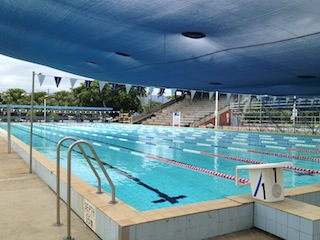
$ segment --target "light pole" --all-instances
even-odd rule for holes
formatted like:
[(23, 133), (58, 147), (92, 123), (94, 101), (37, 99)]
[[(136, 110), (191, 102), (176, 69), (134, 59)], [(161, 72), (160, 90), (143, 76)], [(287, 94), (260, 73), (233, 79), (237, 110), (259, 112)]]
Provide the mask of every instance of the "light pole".
[(44, 122), (46, 122), (46, 95), (44, 98)]

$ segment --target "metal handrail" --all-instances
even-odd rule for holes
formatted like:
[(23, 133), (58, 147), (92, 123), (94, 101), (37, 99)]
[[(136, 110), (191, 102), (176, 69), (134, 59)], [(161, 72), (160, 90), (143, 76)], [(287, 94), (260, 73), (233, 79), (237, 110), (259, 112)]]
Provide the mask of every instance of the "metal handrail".
[(67, 235), (66, 239), (72, 239), (71, 234), (71, 153), (74, 147), (78, 146), (81, 152), (84, 156), (93, 172), (97, 178), (98, 182), (98, 190), (97, 194), (102, 194), (101, 187), (101, 181), (100, 177), (88, 157), (81, 145), (84, 144), (88, 146), (94, 156), (95, 160), (96, 160), (109, 183), (111, 187), (112, 191), (112, 200), (108, 204), (116, 204), (117, 202), (115, 199), (115, 188), (113, 183), (101, 162), (100, 159), (93, 148), (89, 142), (82, 140), (77, 140), (72, 137), (66, 137), (59, 141), (57, 148), (57, 223), (53, 224), (56, 226), (61, 226), (60, 219), (60, 147), (64, 141), (69, 140), (73, 140), (75, 143), (71, 144), (68, 150), (68, 154), (67, 177)]

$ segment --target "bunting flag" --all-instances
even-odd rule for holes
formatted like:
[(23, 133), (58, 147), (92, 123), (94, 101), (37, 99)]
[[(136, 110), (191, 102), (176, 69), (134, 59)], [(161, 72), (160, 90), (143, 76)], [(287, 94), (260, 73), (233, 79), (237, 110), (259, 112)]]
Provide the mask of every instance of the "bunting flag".
[(40, 73), (39, 72), (38, 77), (40, 85), (41, 87), (43, 83), (45, 78), (45, 75), (44, 75)]
[(58, 88), (61, 81), (61, 77), (54, 77), (57, 88)]
[(116, 89), (118, 85), (118, 84), (113, 83), (112, 86), (112, 90), (116, 90)]
[(165, 90), (165, 88), (160, 88), (159, 95), (160, 96), (162, 96), (164, 94)]
[(204, 92), (202, 92), (204, 91), (200, 92), (200, 99), (202, 99), (204, 95)]
[(128, 93), (129, 93), (132, 86), (131, 84), (125, 84), (127, 94)]
[(176, 91), (176, 88), (172, 88), (171, 91), (171, 96), (174, 96)]
[(86, 89), (88, 90), (89, 89), (92, 82), (93, 81), (85, 80)]
[(254, 95), (250, 95), (250, 105), (252, 101), (255, 97)]
[(231, 94), (232, 93), (228, 93), (226, 94), (227, 98), (227, 102), (229, 103), (230, 102)]
[(273, 104), (276, 102), (277, 98), (276, 96), (273, 96)]
[(141, 94), (143, 87), (141, 86), (137, 86), (138, 93)]
[(191, 90), (191, 101), (193, 99), (196, 92), (196, 90)]
[(149, 94), (152, 95), (154, 88), (155, 87), (149, 87)]
[(261, 95), (257, 95), (256, 97), (257, 101), (259, 101), (260, 103), (261, 99)]
[(107, 82), (103, 81), (99, 81), (99, 87), (100, 91), (102, 91), (104, 87)]
[(184, 96), (185, 95), (185, 91), (183, 89), (181, 92), (181, 96)]
[(76, 78), (70, 78), (71, 89), (72, 88), (73, 88), (77, 80)]
[(238, 94), (234, 94), (234, 102), (238, 102)]
[(209, 92), (209, 99), (210, 101), (213, 96), (214, 92)]

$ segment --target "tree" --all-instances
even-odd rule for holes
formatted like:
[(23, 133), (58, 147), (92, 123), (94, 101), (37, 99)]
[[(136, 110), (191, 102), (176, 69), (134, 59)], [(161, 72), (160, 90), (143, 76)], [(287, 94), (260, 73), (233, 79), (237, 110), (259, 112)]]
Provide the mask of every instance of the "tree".
[(3, 103), (6, 104), (15, 104), (19, 105), (30, 104), (30, 97), (27, 93), (26, 95), (26, 91), (18, 88), (11, 88), (13, 89), (9, 89), (6, 91), (1, 93), (1, 98), (3, 99)]
[(62, 91), (55, 92), (51, 95), (49, 96), (45, 96), (47, 97), (47, 105), (58, 106), (76, 106), (75, 98), (73, 94), (70, 92), (64, 90)]
[(141, 103), (140, 96), (146, 96), (146, 92), (144, 88), (141, 91), (140, 95), (137, 88), (132, 87), (128, 94), (124, 85), (117, 85), (114, 90), (111, 84), (105, 84), (104, 88), (100, 92), (99, 81), (93, 81), (88, 89), (86, 88), (85, 83), (81, 83), (79, 87), (72, 89), (72, 92), (75, 97), (77, 105), (87, 107), (112, 107), (113, 109), (118, 111), (121, 110), (128, 112), (131, 110), (141, 112), (142, 108)]

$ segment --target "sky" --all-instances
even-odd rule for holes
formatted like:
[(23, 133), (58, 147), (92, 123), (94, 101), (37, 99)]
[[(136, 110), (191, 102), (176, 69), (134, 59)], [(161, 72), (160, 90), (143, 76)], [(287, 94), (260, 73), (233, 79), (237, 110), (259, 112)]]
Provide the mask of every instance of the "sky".
[[(33, 71), (37, 74), (41, 73), (46, 76), (41, 87), (38, 78), (38, 76), (35, 76), (35, 91), (45, 91), (51, 93), (58, 91), (66, 90), (70, 90), (71, 87), (70, 78), (76, 78), (78, 79), (74, 87), (76, 87), (86, 80), (93, 80), (91, 79), (76, 75), (65, 72), (41, 65), (28, 62), (16, 59), (2, 55), (0, 55), (0, 92), (8, 90), (10, 88), (19, 88), (24, 90), (27, 92), (31, 92), (32, 88), (32, 73)], [(58, 88), (57, 87), (53, 76), (62, 77), (61, 81)]]
[[(65, 72), (42, 65), (32, 63), (20, 60), (5, 56), (0, 54), (0, 92), (6, 91), (11, 88), (19, 88), (24, 90), (30, 94), (32, 90), (32, 74), (33, 70), (36, 74), (41, 73), (46, 76), (42, 85), (40, 86), (37, 74), (35, 78), (35, 92), (44, 91), (50, 94), (54, 92), (64, 90), (69, 91), (71, 87), (70, 78), (74, 78), (78, 79), (74, 86), (76, 87), (86, 80), (94, 80), (85, 77)], [(54, 78), (55, 76), (62, 77), (61, 81), (58, 88), (57, 87)], [(168, 96), (172, 94), (170, 89), (166, 89), (164, 96)], [(157, 94), (159, 90), (158, 88), (154, 88), (153, 95)]]

